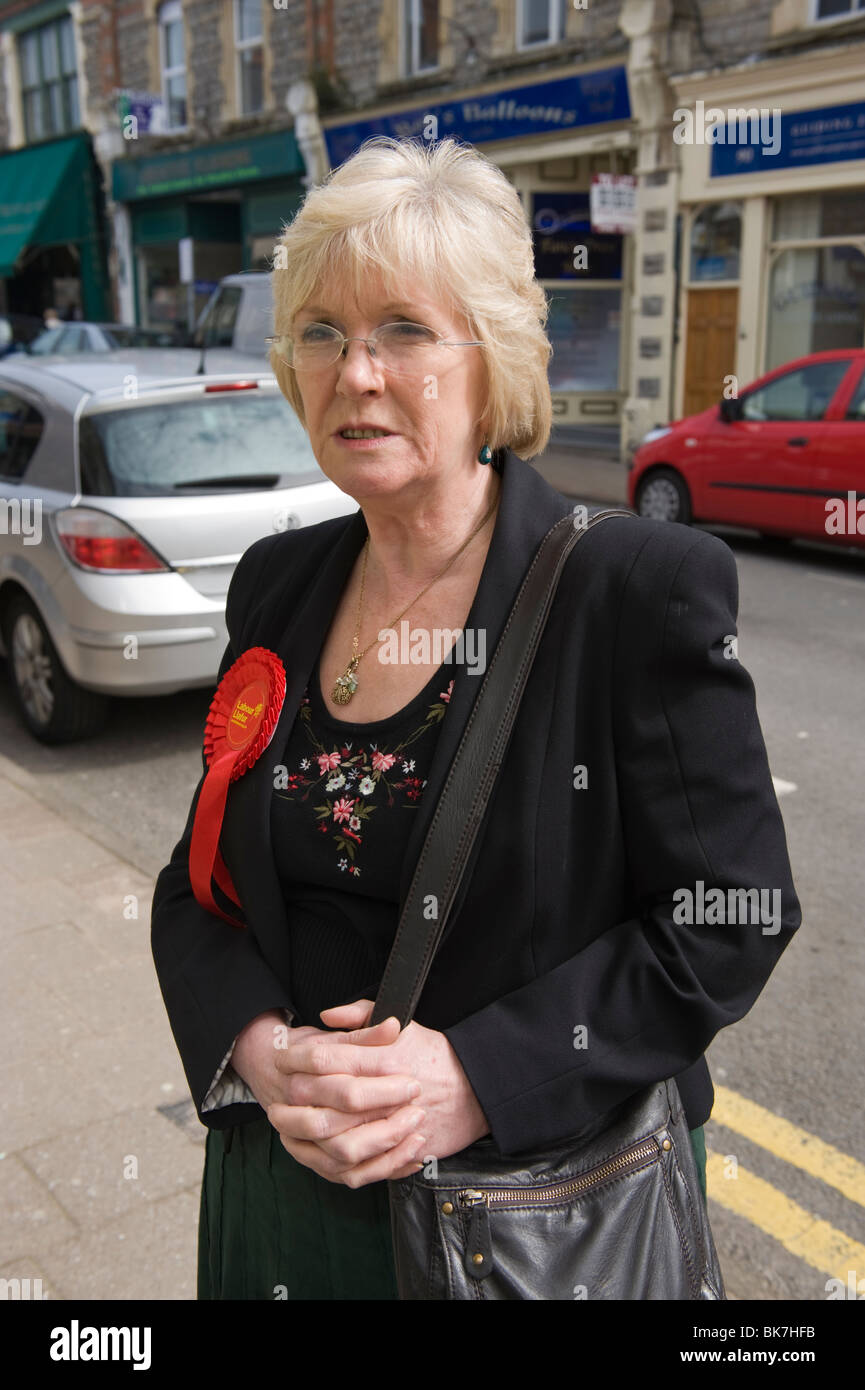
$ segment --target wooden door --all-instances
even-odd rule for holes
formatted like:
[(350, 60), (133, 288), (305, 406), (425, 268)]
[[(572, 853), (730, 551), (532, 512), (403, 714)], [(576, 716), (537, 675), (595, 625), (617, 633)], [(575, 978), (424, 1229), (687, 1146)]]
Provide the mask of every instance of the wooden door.
[(724, 378), (735, 372), (738, 305), (738, 288), (690, 288), (687, 298), (687, 322), (684, 406), (683, 412), (686, 417), (700, 412), (721, 401), (724, 389)]

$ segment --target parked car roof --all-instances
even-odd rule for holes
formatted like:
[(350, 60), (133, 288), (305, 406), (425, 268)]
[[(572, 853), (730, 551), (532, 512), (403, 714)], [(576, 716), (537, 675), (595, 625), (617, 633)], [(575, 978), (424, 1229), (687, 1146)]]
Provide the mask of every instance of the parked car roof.
[(62, 404), (70, 405), (83, 396), (122, 391), (132, 375), (139, 385), (157, 386), (184, 381), (194, 384), (219, 378), (226, 381), (243, 377), (272, 381), (276, 380), (259, 360), (240, 358), (232, 352), (229, 370), (216, 371), (215, 353), (208, 353), (205, 375), (197, 375), (200, 352), (189, 349), (138, 349), (114, 353), (43, 357), (37, 360), (16, 356), (0, 362), (0, 373), (10, 381), (16, 380), (37, 390), (46, 390), (46, 375), (52, 382), (52, 392)]

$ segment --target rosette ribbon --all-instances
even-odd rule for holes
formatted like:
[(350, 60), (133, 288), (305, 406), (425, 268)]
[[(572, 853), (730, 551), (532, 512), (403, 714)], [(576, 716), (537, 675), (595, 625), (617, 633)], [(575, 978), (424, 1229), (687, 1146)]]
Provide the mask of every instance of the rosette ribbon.
[(243, 653), (227, 671), (216, 689), (205, 724), (203, 747), (208, 767), (200, 793), (193, 823), (189, 854), (189, 877), (194, 896), (201, 906), (235, 926), (243, 925), (220, 908), (214, 899), (212, 885), (214, 880), (225, 895), (240, 908), (239, 899), (220, 851), (219, 845), (229, 785), (240, 778), (258, 759), (271, 741), (285, 699), (286, 675), (282, 662), (276, 654), (264, 647), (255, 647)]

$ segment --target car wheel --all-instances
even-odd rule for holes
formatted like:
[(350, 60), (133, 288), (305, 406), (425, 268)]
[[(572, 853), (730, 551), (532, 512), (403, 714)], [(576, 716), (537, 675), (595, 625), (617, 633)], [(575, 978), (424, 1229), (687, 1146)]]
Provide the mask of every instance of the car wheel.
[(11, 602), (6, 616), (5, 633), (9, 669), (15, 698), (26, 726), (37, 739), (48, 744), (68, 742), (86, 737), (98, 731), (105, 721), (109, 703), (107, 697), (88, 691), (69, 678), (64, 669), (39, 612), (28, 597), (20, 595)]
[(687, 486), (679, 474), (672, 469), (664, 468), (649, 472), (639, 485), (636, 500), (636, 509), (639, 515), (652, 519), (690, 524), (692, 517), (691, 500)]

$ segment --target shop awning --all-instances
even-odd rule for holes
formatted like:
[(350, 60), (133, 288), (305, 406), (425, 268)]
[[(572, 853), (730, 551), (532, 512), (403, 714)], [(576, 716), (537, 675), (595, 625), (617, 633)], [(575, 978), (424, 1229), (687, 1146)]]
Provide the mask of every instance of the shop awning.
[(0, 155), (0, 277), (15, 275), (16, 264), (23, 250), (30, 245), (48, 245), (66, 241), (78, 242), (87, 234), (86, 217), (86, 199), (81, 196), (80, 176), (89, 154), (89, 138), (86, 133), (13, 151)]

